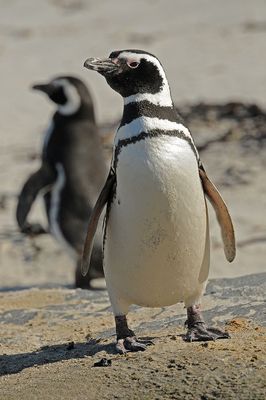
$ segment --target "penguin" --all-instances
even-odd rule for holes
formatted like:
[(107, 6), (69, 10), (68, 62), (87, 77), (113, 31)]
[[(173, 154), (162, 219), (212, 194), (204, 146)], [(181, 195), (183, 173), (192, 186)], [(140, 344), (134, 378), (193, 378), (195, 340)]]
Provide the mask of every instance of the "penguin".
[(103, 276), (101, 239), (96, 241), (92, 255), (92, 270), (86, 278), (81, 275), (80, 266), (80, 259), (87, 228), (88, 219), (100, 189), (104, 183), (108, 172), (95, 120), (93, 101), (89, 91), (81, 80), (72, 76), (59, 76), (47, 83), (33, 85), (34, 90), (40, 91), (48, 96), (51, 101), (56, 104), (56, 110), (53, 115), (44, 138), (42, 150), (41, 165), (37, 172), (30, 176), (24, 185), (19, 196), (16, 212), (16, 219), (21, 232), (32, 235), (45, 233), (45, 229), (39, 224), (30, 224), (27, 220), (28, 214), (37, 195), (42, 194), (48, 219), (49, 231), (68, 252), (77, 264), (75, 276), (76, 287), (91, 288), (90, 280)]
[(153, 54), (139, 50), (113, 51), (107, 59), (90, 58), (86, 60), (84, 66), (99, 73), (104, 76), (109, 86), (123, 97), (124, 104), (123, 115), (114, 140), (112, 163), (108, 177), (91, 214), (82, 258), (82, 271), (84, 275), (88, 272), (90, 255), (94, 236), (100, 215), (107, 204), (103, 239), (104, 245), (104, 270), (107, 287), (115, 319), (117, 341), (116, 350), (121, 354), (131, 351), (143, 351), (151, 343), (140, 340), (128, 326), (127, 315), (131, 304), (146, 307), (166, 307), (183, 301), (187, 311), (187, 331), (183, 338), (189, 342), (229, 338), (228, 334), (217, 328), (208, 328), (202, 316), (200, 305), (200, 300), (204, 292), (208, 278), (210, 259), (210, 245), (208, 215), (206, 196), (215, 210), (221, 229), (227, 261), (232, 262), (235, 256), (235, 240), (233, 224), (226, 205), (218, 191), (207, 175), (189, 130), (183, 125), (174, 107), (167, 78), (161, 63)]

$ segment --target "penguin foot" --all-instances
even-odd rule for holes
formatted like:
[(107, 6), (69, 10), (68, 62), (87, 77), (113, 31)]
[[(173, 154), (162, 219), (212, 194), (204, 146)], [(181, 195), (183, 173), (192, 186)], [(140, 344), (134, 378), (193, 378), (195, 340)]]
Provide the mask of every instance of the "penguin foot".
[(81, 273), (80, 267), (80, 263), (78, 261), (75, 273), (75, 288), (87, 289), (91, 289), (90, 278), (89, 276), (84, 277)]
[(85, 279), (76, 279), (75, 282), (75, 288), (77, 288), (91, 290), (92, 288), (90, 284), (90, 281)]
[(153, 344), (153, 342), (149, 340), (141, 340), (136, 337), (134, 332), (128, 328), (127, 319), (125, 315), (115, 316), (116, 329), (117, 337), (116, 349), (119, 354), (124, 354), (130, 352), (145, 351), (148, 346)]
[(129, 337), (118, 339), (116, 345), (116, 349), (119, 354), (124, 354), (128, 352), (133, 352), (144, 351), (148, 348), (146, 347), (153, 344), (153, 343), (154, 342), (141, 340), (136, 338), (136, 336), (129, 336)]
[(23, 227), (21, 228), (21, 232), (25, 234), (30, 236), (34, 236), (43, 234), (47, 234), (47, 231), (43, 228), (41, 224), (37, 223), (31, 223), (33, 224), (25, 223)]
[(217, 328), (212, 328), (214, 327), (207, 328), (204, 322), (198, 322), (193, 325), (189, 327), (185, 336), (184, 335), (184, 340), (188, 342), (201, 341), (214, 341), (220, 339), (228, 339), (231, 337), (228, 333), (221, 330)]
[(201, 314), (200, 307), (199, 305), (194, 305), (187, 308), (187, 318), (186, 325), (188, 329), (186, 335), (184, 336), (184, 340), (189, 342), (198, 341), (214, 341), (218, 339), (226, 339), (231, 338), (229, 334), (217, 328), (207, 328), (205, 323)]

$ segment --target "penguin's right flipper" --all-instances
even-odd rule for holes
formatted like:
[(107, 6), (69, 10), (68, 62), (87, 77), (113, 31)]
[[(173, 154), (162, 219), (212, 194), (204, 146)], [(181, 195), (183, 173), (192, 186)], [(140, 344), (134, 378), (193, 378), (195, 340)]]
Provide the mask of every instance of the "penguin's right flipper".
[(31, 175), (25, 183), (19, 196), (18, 201), (16, 212), (16, 218), (21, 232), (28, 234), (36, 234), (45, 233), (44, 228), (39, 224), (29, 224), (26, 220), (32, 205), (41, 189), (42, 189), (54, 183), (56, 179), (56, 172), (51, 166), (46, 163), (44, 163), (38, 171)]
[(83, 276), (86, 276), (89, 270), (91, 254), (92, 253), (94, 238), (97, 228), (100, 217), (103, 210), (109, 199), (111, 194), (113, 193), (113, 189), (116, 179), (115, 173), (111, 169), (105, 184), (92, 211), (88, 224), (88, 228), (83, 250), (81, 265), (81, 272)]

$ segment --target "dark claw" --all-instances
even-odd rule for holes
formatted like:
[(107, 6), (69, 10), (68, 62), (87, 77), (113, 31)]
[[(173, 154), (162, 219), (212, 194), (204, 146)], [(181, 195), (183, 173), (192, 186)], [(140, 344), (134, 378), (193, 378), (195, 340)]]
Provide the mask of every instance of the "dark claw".
[(128, 352), (133, 352), (144, 351), (148, 348), (146, 347), (153, 344), (153, 342), (149, 341), (140, 340), (138, 339), (134, 336), (130, 337), (128, 337), (120, 339), (117, 340), (116, 347), (117, 352), (121, 354), (124, 354)]
[(147, 346), (155, 345), (154, 344), (154, 342), (150, 340), (148, 340), (138, 339), (138, 342), (145, 344)]
[(189, 328), (185, 336), (184, 335), (184, 340), (188, 342), (199, 341), (214, 341), (220, 339), (226, 339), (230, 338), (230, 335), (226, 332), (222, 331), (217, 328), (207, 328), (204, 323), (196, 323), (195, 325)]

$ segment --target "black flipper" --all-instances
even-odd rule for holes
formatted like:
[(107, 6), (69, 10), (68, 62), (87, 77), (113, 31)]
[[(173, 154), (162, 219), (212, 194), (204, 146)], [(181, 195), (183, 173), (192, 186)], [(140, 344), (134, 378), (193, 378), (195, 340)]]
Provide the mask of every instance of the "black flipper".
[(83, 276), (86, 276), (89, 270), (91, 254), (92, 253), (94, 238), (97, 228), (100, 217), (103, 210), (109, 199), (109, 197), (112, 192), (113, 186), (116, 180), (115, 173), (111, 170), (104, 186), (92, 211), (88, 224), (88, 228), (83, 251), (81, 266), (81, 272)]
[(21, 231), (28, 234), (36, 234), (45, 233), (44, 227), (43, 229), (40, 224), (32, 224), (32, 225), (27, 222), (27, 217), (29, 213), (33, 203), (41, 189), (53, 184), (56, 179), (56, 172), (51, 166), (44, 162), (41, 167), (38, 171), (31, 175), (25, 183), (19, 196), (18, 201), (16, 212), (16, 216), (17, 222)]
[(199, 173), (202, 183), (203, 188), (206, 195), (213, 207), (215, 211), (221, 230), (222, 237), (224, 246), (224, 252), (227, 259), (231, 263), (234, 259), (236, 254), (236, 250), (234, 230), (233, 224), (227, 207), (222, 197), (213, 183), (211, 182), (202, 166), (199, 166)]

